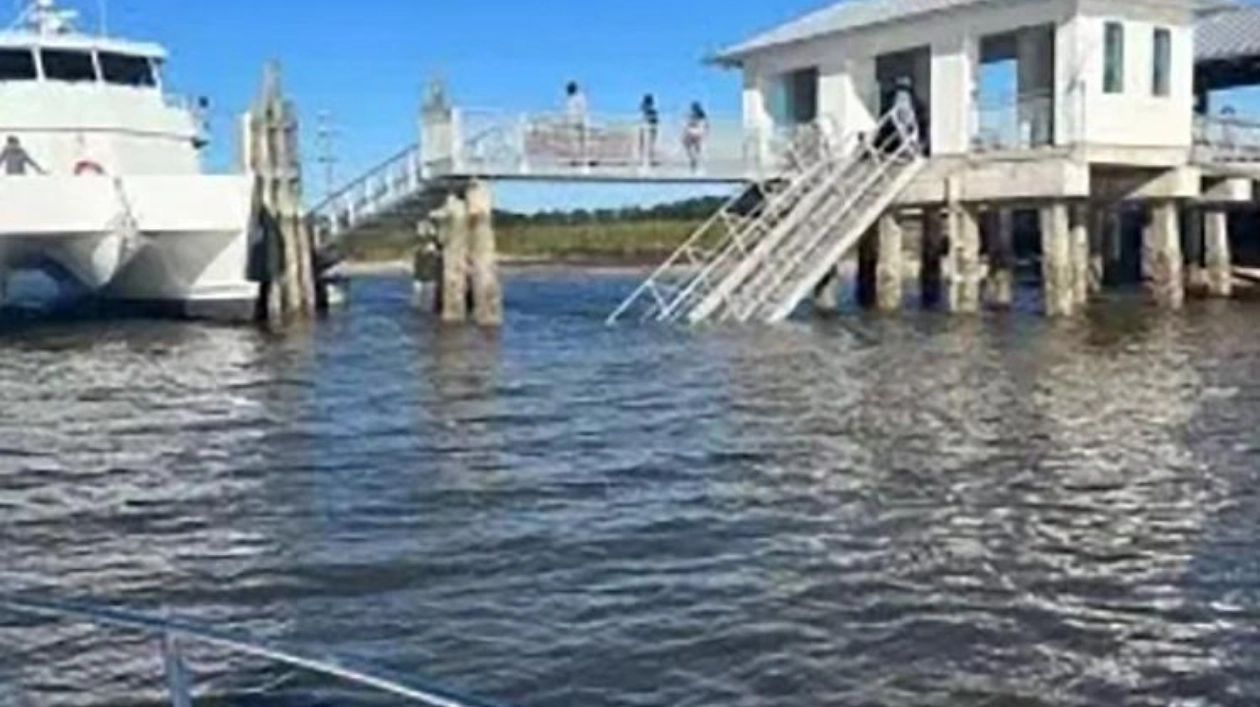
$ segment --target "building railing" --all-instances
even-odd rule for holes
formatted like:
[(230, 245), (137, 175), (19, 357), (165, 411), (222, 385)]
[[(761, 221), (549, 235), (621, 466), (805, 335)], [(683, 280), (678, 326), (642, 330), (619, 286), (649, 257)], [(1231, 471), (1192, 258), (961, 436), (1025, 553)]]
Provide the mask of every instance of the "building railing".
[(309, 672), (400, 699), (409, 704), (427, 705), (431, 707), (485, 707), (484, 703), (479, 703), (438, 690), (410, 685), (349, 666), (335, 659), (312, 657), (184, 622), (138, 614), (81, 603), (0, 595), (0, 614), (86, 623), (102, 628), (143, 635), (154, 640), (162, 656), (166, 688), (172, 707), (193, 707), (193, 677), (184, 658), (186, 646), (197, 645), (219, 649), (240, 656), (261, 659), (271, 663)]
[(1011, 99), (980, 103), (977, 107), (971, 148), (977, 152), (1029, 150), (1054, 145), (1055, 100), (1053, 94), (1048, 92), (1025, 93)]
[(1210, 116), (1197, 115), (1194, 124), (1195, 161), (1213, 163), (1253, 163), (1260, 162), (1260, 119), (1225, 115)]

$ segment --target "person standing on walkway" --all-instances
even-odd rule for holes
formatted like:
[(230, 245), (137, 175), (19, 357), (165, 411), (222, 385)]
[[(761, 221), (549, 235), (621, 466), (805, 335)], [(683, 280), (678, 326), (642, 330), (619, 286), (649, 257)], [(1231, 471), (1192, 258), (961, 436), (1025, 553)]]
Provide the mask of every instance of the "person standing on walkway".
[(657, 162), (656, 150), (659, 133), (659, 111), (656, 106), (655, 97), (651, 94), (645, 94), (641, 104), (641, 112), (643, 121), (640, 145), (642, 160), (646, 166), (655, 166)]
[(692, 171), (699, 169), (703, 156), (704, 143), (708, 130), (708, 119), (705, 111), (699, 102), (692, 102), (684, 131), (684, 145)]
[(576, 81), (570, 81), (566, 87), (565, 118), (569, 128), (574, 136), (576, 153), (574, 156), (575, 164), (586, 161), (588, 133), (588, 103), (585, 95)]
[(40, 174), (46, 174), (45, 170), (31, 158), (16, 136), (9, 136), (3, 149), (0, 153), (0, 163), (3, 167), (3, 171), (6, 176), (21, 176), (26, 174), (27, 166), (33, 169)]

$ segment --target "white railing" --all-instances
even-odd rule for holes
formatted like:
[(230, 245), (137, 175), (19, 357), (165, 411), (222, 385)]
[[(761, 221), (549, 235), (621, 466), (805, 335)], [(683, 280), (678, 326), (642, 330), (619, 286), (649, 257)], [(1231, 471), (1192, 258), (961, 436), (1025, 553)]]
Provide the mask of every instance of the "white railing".
[[(758, 167), (758, 141), (738, 119), (708, 119), (699, 127), (689, 127), (684, 120), (663, 120), (654, 126), (633, 115), (592, 115), (580, 122), (558, 114), (468, 110), (455, 110), (451, 122), (455, 129), (453, 155), (443, 160), (443, 149), (426, 155), (426, 171), (439, 176), (445, 173), (513, 177), (589, 178), (630, 181), (711, 179), (731, 182), (744, 179)], [(438, 127), (427, 132), (439, 133)]]
[(1052, 93), (1030, 93), (1014, 98), (982, 103), (977, 106), (972, 143), (972, 149), (977, 152), (1026, 150), (1049, 146), (1054, 143), (1055, 100)]
[(823, 124), (761, 130), (748, 129), (740, 119), (707, 119), (700, 130), (683, 120), (664, 120), (652, 127), (638, 116), (594, 116), (579, 122), (554, 114), (452, 109), (423, 116), (420, 144), (408, 147), (338, 190), (310, 211), (325, 240), (333, 243), (349, 232), (395, 211), (402, 204), (418, 196), (434, 180), (467, 178), (647, 182), (744, 182), (772, 178), (806, 157), (808, 151), (818, 152), (835, 131)]
[(21, 616), (87, 623), (99, 627), (140, 634), (154, 639), (162, 656), (167, 693), (173, 707), (193, 707), (192, 677), (184, 658), (186, 646), (197, 645), (219, 649), (240, 656), (262, 659), (271, 663), (332, 678), (412, 703), (440, 707), (477, 707), (477, 703), (434, 689), (411, 686), (348, 666), (334, 659), (311, 657), (186, 623), (74, 602), (0, 596), (0, 613)]
[(1229, 115), (1208, 116), (1200, 115), (1195, 117), (1194, 130), (1195, 153), (1197, 161), (1212, 163), (1260, 163), (1260, 120)]
[(419, 146), (412, 145), (377, 165), (345, 187), (333, 193), (310, 211), (325, 241), (334, 242), (347, 232), (358, 227), (368, 220), (377, 218), (402, 202), (417, 195), (424, 185)]

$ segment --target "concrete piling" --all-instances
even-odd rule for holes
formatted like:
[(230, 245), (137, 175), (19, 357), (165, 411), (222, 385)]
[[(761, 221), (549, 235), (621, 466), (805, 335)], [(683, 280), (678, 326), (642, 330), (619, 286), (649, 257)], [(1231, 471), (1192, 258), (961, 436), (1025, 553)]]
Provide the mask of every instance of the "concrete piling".
[(904, 232), (895, 214), (889, 213), (881, 218), (878, 224), (878, 260), (876, 270), (876, 307), (879, 311), (888, 313), (900, 310), (904, 297), (903, 277), (904, 273), (903, 257), (904, 245)]
[(989, 257), (989, 271), (987, 281), (987, 298), (990, 305), (1001, 309), (1010, 308), (1014, 301), (1014, 213), (1011, 209), (1003, 208), (995, 211), (990, 225), (988, 249)]
[(1146, 248), (1143, 254), (1151, 259), (1144, 264), (1148, 277), (1148, 288), (1156, 304), (1165, 309), (1176, 310), (1183, 306), (1185, 297), (1185, 283), (1183, 273), (1183, 257), (1181, 248), (1180, 221), (1177, 203), (1172, 201), (1160, 201), (1150, 207), (1150, 221), (1146, 234)]
[(925, 208), (921, 214), (920, 273), (920, 297), (922, 306), (929, 308), (936, 307), (941, 303), (944, 278), (944, 268), (947, 251), (940, 212), (931, 208)]
[(1207, 293), (1213, 297), (1227, 298), (1233, 296), (1233, 279), (1231, 246), (1229, 234), (1229, 216), (1224, 210), (1212, 210), (1204, 213), (1204, 254), (1206, 273)]
[(862, 236), (858, 247), (857, 264), (856, 299), (859, 306), (863, 308), (871, 308), (876, 305), (879, 256), (879, 238), (878, 229), (874, 228)]
[(1094, 206), (1089, 213), (1090, 222), (1089, 229), (1089, 260), (1088, 291), (1091, 296), (1101, 293), (1105, 282), (1107, 269), (1109, 242), (1109, 230), (1111, 223), (1110, 210), (1105, 206)]
[(1187, 207), (1183, 214), (1182, 236), (1186, 267), (1186, 285), (1190, 293), (1200, 295), (1206, 293), (1208, 286), (1204, 255), (1205, 250), (1204, 227), (1207, 214), (1198, 208)]
[(839, 309), (840, 284), (841, 280), (837, 269), (832, 269), (815, 288), (813, 295), (813, 306), (815, 314), (825, 316), (835, 314)]
[(1070, 208), (1071, 234), (1072, 290), (1076, 308), (1086, 307), (1091, 297), (1091, 278), (1090, 261), (1091, 255), (1089, 211), (1086, 204), (1075, 204)]
[(1045, 206), (1040, 211), (1043, 272), (1044, 306), (1046, 315), (1052, 317), (1066, 317), (1074, 314), (1076, 307), (1076, 299), (1074, 291), (1074, 272), (1072, 266), (1072, 240), (1068, 204), (1059, 202)]
[(961, 203), (953, 203), (948, 206), (949, 238), (948, 297), (947, 301), (950, 312), (965, 314), (976, 313), (980, 310), (980, 232), (977, 212), (973, 208)]

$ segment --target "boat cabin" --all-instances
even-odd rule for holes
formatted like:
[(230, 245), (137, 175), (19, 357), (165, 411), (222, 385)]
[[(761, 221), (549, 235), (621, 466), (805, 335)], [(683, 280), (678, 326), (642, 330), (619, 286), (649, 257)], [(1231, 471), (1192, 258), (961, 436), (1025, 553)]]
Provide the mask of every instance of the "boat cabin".
[(55, 9), (51, 3), (35, 3), (14, 30), (0, 32), (0, 100), (6, 108), (0, 114), (0, 143), (16, 138), (42, 171), (51, 174), (97, 173), (116, 174), (190, 174), (200, 172), (200, 148), (204, 142), (197, 107), (170, 98), (163, 90), (162, 71), (168, 53), (159, 45), (82, 34), (72, 30), (72, 14)]

